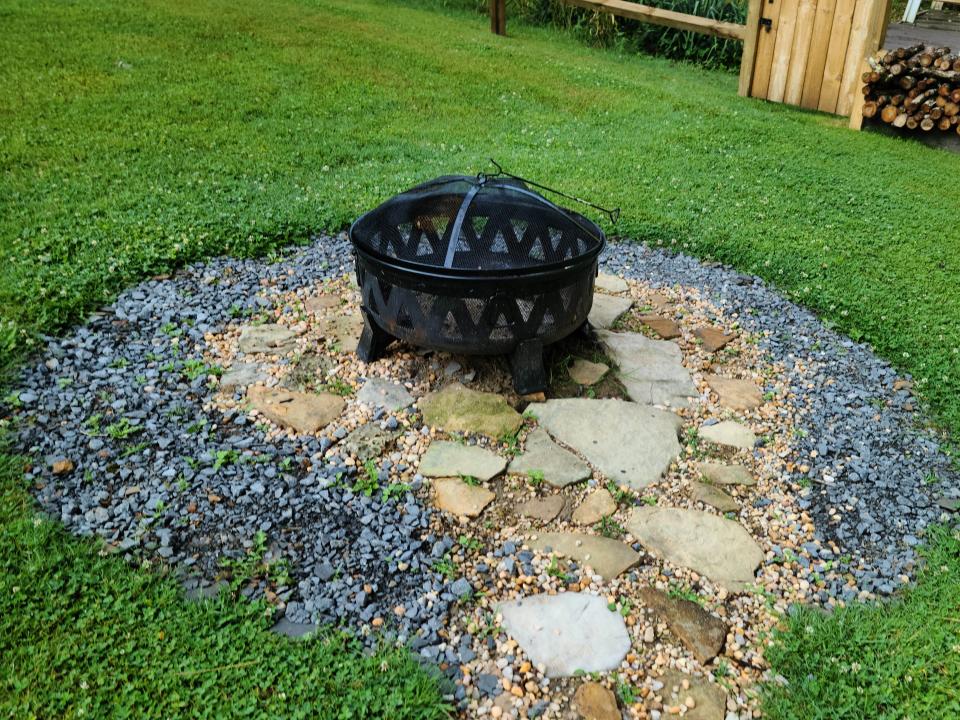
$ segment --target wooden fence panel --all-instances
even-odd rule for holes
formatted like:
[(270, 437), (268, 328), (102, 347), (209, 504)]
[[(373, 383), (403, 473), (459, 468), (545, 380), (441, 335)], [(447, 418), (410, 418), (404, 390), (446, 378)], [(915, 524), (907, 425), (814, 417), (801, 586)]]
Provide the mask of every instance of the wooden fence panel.
[(797, 22), (791, 54), (784, 98), (784, 102), (794, 105), (800, 105), (812, 37), (817, 0), (800, 0), (797, 15)]
[(780, 13), (779, 26), (776, 32), (776, 39), (771, 70), (770, 85), (766, 98), (775, 102), (783, 102), (796, 26), (798, 6), (798, 0), (781, 0), (782, 8)]
[(854, 99), (854, 94), (862, 84), (860, 77), (864, 58), (863, 48), (870, 29), (871, 10), (875, 4), (875, 0), (858, 0), (851, 29), (848, 47), (845, 58), (843, 77), (835, 111), (839, 115), (849, 115)]
[(835, 113), (842, 81), (851, 25), (856, 4), (856, 0), (837, 0), (834, 22), (831, 31), (820, 95), (817, 108), (823, 112)]
[(823, 81), (832, 25), (837, 4), (835, 0), (820, 0), (817, 4), (812, 33), (811, 42), (804, 75), (803, 88), (800, 100), (800, 106), (807, 109), (816, 109), (818, 104)]
[(779, 29), (779, 21), (781, 9), (781, 2), (770, 3), (764, 2), (762, 10), (762, 18), (769, 22), (769, 28), (760, 28), (754, 64), (752, 89), (750, 94), (754, 97), (763, 98), (768, 97), (775, 44)]

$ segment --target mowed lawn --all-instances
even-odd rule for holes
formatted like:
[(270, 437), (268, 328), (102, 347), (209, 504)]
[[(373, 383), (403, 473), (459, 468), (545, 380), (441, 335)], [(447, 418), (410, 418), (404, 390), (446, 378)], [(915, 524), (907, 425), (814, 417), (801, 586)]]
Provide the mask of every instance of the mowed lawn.
[[(945, 430), (960, 429), (960, 323), (959, 158), (914, 143), (847, 131), (844, 120), (736, 97), (735, 76), (587, 47), (554, 31), (510, 24), (510, 38), (494, 37), (482, 17), (438, 3), (361, 0), (75, 0), (0, 0), (0, 367), (10, 370), (38, 344), (38, 334), (62, 331), (137, 279), (213, 254), (256, 254), (344, 225), (391, 194), (439, 173), (484, 171), (490, 156), (520, 174), (624, 210), (615, 234), (670, 246), (758, 273), (916, 376), (918, 389)], [(366, 661), (337, 639), (310, 647), (285, 645), (268, 635), (244, 605), (212, 612), (181, 604), (171, 582), (98, 557), (95, 548), (33, 520), (15, 459), (0, 462), (0, 656), (0, 712), (12, 716), (106, 716), (119, 696), (118, 715), (144, 707), (155, 715), (264, 713), (271, 716), (430, 717), (443, 713), (438, 690), (405, 658), (390, 652)], [(777, 666), (794, 688), (769, 700), (773, 717), (898, 717), (905, 706), (913, 717), (931, 717), (957, 700), (958, 665), (942, 662), (956, 636), (960, 542), (944, 531), (934, 545), (937, 573), (896, 612), (861, 610), (827, 620), (802, 616)], [(322, 682), (316, 669), (334, 658), (351, 693), (343, 704), (329, 701), (339, 683)], [(820, 670), (838, 656), (864, 670), (861, 676)], [(909, 684), (898, 683), (903, 657), (918, 659)], [(393, 686), (380, 682), (380, 662), (390, 667)]]

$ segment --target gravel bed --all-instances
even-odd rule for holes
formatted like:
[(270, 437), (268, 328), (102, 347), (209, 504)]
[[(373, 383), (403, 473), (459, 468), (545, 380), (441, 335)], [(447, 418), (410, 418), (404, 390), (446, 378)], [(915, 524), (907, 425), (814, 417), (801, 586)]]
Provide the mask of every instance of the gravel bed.
[[(414, 465), (432, 435), (412, 411), (366, 414), (351, 405), (338, 426), (317, 437), (280, 432), (250, 415), (243, 393), (224, 396), (210, 370), (211, 357), (232, 364), (235, 328), (269, 312), (281, 319), (300, 317), (299, 296), (352, 270), (348, 241), (344, 234), (318, 237), (309, 247), (293, 249), (278, 262), (218, 258), (133, 287), (65, 339), (49, 338), (46, 353), (24, 371), (19, 396), (19, 446), (36, 460), (26, 476), (44, 510), (78, 534), (102, 536), (108, 548), (136, 562), (163, 562), (175, 568), (192, 594), (210, 594), (222, 583), (248, 574), (254, 579), (232, 589), (269, 600), (285, 617), (288, 632), (313, 623), (342, 621), (363, 631), (382, 627), (461, 679), (455, 697), (464, 702), (462, 667), (493, 664), (494, 657), (472, 660), (494, 640), (471, 637), (469, 616), (450, 624), (449, 612), (463, 591), (493, 581), (497, 596), (510, 589), (513, 577), (548, 577), (508, 536), (494, 555), (472, 561), (465, 578), (449, 571), (447, 558), (464, 554), (454, 528), (431, 512)], [(626, 275), (655, 287), (697, 288), (725, 325), (732, 321), (759, 340), (759, 350), (782, 371), (774, 393), (792, 408), (781, 473), (794, 483), (796, 502), (779, 486), (754, 500), (742, 517), (754, 524), (764, 522), (773, 502), (786, 513), (783, 526), (809, 526), (817, 542), (801, 542), (804, 579), (819, 567), (828, 582), (816, 598), (849, 600), (861, 593), (889, 594), (910, 575), (924, 527), (945, 517), (937, 502), (941, 496), (960, 497), (958, 477), (932, 431), (920, 428), (909, 384), (868, 348), (841, 336), (754, 277), (639, 244), (616, 243), (603, 257), (604, 272)], [(353, 479), (366, 471), (352, 457), (339, 455), (337, 442), (369, 422), (400, 435), (399, 451), (376, 462), (379, 483), (402, 488), (389, 497), (355, 491)], [(671, 582), (656, 565), (622, 582), (624, 593), (640, 582)], [(414, 379), (418, 394), (438, 384), (457, 362)], [(635, 672), (677, 660), (653, 649), (645, 659), (630, 660)], [(761, 667), (746, 648), (766, 623), (758, 621), (741, 644), (740, 661)], [(418, 366), (413, 353), (391, 360), (386, 374)], [(758, 616), (751, 599), (741, 599), (730, 618)], [(784, 574), (784, 598), (810, 593), (806, 579), (796, 590)], [(674, 504), (686, 502), (668, 478), (662, 491)], [(780, 583), (780, 566), (771, 562), (764, 571), (771, 582)], [(620, 587), (605, 588), (584, 578), (580, 589), (601, 593)], [(640, 640), (652, 629), (633, 625)], [(288, 358), (272, 365), (281, 377)], [(356, 389), (355, 367), (345, 377)], [(778, 420), (757, 415), (760, 426)], [(463, 606), (455, 615), (479, 612)], [(309, 330), (299, 342), (313, 343)], [(287, 297), (277, 309), (270, 300)]]
[(388, 617), (387, 627), (429, 657), (452, 597), (446, 581), (431, 569), (453, 540), (428, 534), (430, 514), (409, 492), (389, 500), (351, 491), (351, 481), (358, 469), (320, 460), (326, 439), (273, 437), (238, 408), (221, 412), (209, 400), (217, 390), (205, 367), (206, 335), (270, 307), (257, 293), (265, 287), (284, 293), (349, 271), (352, 265), (345, 236), (317, 238), (308, 248), (295, 250), (277, 263), (219, 258), (189, 267), (172, 278), (157, 278), (125, 291), (112, 306), (94, 314), (88, 323), (62, 339), (50, 338), (45, 355), (24, 371), (20, 394), (20, 445), (37, 463), (26, 475), (43, 509), (78, 534), (102, 536), (110, 549), (139, 562), (159, 560), (177, 568), (191, 594), (210, 594), (243, 563), (256, 580), (241, 588), (245, 595), (267, 596), (293, 624), (342, 620), (354, 625)]
[[(960, 496), (960, 477), (932, 431), (921, 426), (909, 385), (888, 362), (876, 356), (869, 347), (834, 332), (809, 311), (794, 304), (758, 278), (715, 264), (706, 265), (691, 257), (639, 244), (620, 242), (607, 249), (601, 263), (607, 273), (619, 273), (662, 287), (681, 285), (700, 289), (706, 298), (748, 331), (765, 335), (760, 345), (785, 369), (792, 392), (787, 400), (798, 410), (797, 431), (793, 444), (795, 462), (810, 468), (796, 478), (803, 486), (800, 508), (807, 509), (816, 521), (818, 538), (836, 543), (850, 559), (846, 564), (853, 573), (861, 590), (883, 595), (893, 592), (915, 565), (915, 548), (928, 525), (946, 519), (937, 499)], [(839, 579), (831, 586), (831, 594), (842, 595)]]

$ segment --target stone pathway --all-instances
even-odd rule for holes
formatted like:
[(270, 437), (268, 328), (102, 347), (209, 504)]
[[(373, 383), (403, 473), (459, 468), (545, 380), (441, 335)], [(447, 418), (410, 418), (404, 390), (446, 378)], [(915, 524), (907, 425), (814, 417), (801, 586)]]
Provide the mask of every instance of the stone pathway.
[[(756, 705), (748, 691), (764, 673), (764, 638), (791, 602), (812, 602), (840, 551), (818, 544), (796, 480), (807, 464), (788, 460), (794, 419), (782, 401), (792, 391), (739, 324), (682, 287), (654, 288), (616, 277), (600, 276), (591, 317), (600, 344), (577, 347), (560, 395), (539, 403), (515, 396), (501, 362), (426, 352), (397, 344), (386, 357), (367, 366), (352, 353), (360, 327), (357, 293), (346, 277), (315, 287), (263, 291), (262, 316), (190, 335), (211, 373), (190, 379), (215, 427), (191, 464), (159, 457), (171, 441), (152, 436), (153, 417), (132, 417), (129, 432), (152, 439), (143, 456), (99, 432), (85, 432), (79, 451), (48, 453), (32, 480), (47, 507), (67, 498), (78, 506), (54, 507), (72, 526), (96, 530), (122, 551), (142, 543), (113, 518), (130, 511), (160, 519), (142, 532), (147, 555), (221, 568), (217, 551), (240, 557), (252, 549), (254, 532), (266, 533), (270, 558), (289, 557), (295, 575), (285, 587), (260, 577), (249, 591), (285, 613), (275, 631), (297, 637), (332, 617), (359, 627), (367, 639), (389, 630), (449, 676), (463, 717), (703, 718), (748, 717)], [(76, 490), (93, 457), (106, 451), (101, 473), (116, 463), (125, 474), (105, 489)], [(138, 466), (155, 456), (159, 485)], [(592, 399), (612, 387), (629, 399)], [(233, 548), (216, 545), (228, 532), (235, 535)], [(154, 392), (158, 372), (136, 396)], [(200, 598), (216, 585), (190, 588)], [(182, 502), (169, 487), (186, 485)], [(187, 387), (179, 374), (169, 387)]]

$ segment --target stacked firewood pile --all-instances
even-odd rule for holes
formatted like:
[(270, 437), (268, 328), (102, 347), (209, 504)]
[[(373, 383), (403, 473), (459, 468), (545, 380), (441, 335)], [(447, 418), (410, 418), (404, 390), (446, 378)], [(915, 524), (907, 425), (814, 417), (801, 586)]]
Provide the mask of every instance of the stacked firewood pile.
[(896, 127), (929, 132), (935, 130), (960, 132), (960, 55), (953, 54), (948, 47), (935, 48), (918, 45), (880, 54), (868, 60), (871, 70), (862, 75), (864, 96), (863, 117), (868, 118), (879, 117), (882, 121)]

